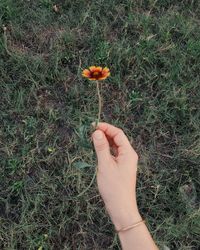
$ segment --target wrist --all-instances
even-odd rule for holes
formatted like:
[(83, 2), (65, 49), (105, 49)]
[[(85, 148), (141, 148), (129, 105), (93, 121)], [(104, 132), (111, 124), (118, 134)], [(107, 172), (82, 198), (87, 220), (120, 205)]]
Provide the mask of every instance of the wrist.
[(134, 206), (123, 206), (122, 208), (118, 209), (117, 214), (111, 214), (111, 219), (116, 229), (116, 230), (120, 230), (120, 229), (128, 226), (132, 224), (136, 223), (142, 219), (142, 218), (137, 207), (137, 205), (132, 205)]

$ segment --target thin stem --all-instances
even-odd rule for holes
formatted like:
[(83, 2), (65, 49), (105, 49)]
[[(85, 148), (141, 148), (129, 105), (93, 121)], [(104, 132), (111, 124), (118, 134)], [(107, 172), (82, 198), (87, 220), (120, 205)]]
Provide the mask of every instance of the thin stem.
[(84, 194), (84, 193), (88, 191), (94, 182), (95, 179), (97, 174), (97, 167), (93, 175), (92, 179), (90, 183), (81, 193), (77, 195), (77, 199), (78, 198)]
[(99, 123), (101, 114), (102, 106), (102, 100), (100, 92), (100, 85), (99, 81), (96, 81), (96, 85), (98, 98), (98, 114), (97, 125)]

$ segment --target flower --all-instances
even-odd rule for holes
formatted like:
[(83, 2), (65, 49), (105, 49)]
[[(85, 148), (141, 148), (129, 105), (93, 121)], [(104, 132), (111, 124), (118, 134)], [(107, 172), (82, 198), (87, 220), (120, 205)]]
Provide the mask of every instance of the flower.
[(110, 72), (109, 68), (105, 67), (103, 68), (99, 66), (98, 67), (96, 66), (90, 66), (89, 69), (84, 69), (82, 73), (82, 76), (88, 78), (90, 80), (103, 80), (110, 76)]

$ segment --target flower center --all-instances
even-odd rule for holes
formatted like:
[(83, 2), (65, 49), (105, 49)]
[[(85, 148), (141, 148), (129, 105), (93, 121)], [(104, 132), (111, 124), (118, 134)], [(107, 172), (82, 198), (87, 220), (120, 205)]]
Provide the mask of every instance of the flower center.
[(93, 72), (93, 76), (96, 77), (100, 75), (102, 73), (98, 72)]

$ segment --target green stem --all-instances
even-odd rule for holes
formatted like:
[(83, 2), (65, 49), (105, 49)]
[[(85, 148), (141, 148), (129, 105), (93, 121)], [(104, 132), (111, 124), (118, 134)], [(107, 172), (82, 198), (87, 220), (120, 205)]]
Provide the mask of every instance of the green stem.
[(99, 81), (96, 81), (97, 92), (98, 98), (98, 114), (97, 125), (100, 121), (100, 119), (102, 107), (102, 100), (100, 92), (100, 85)]
[(90, 183), (81, 193), (77, 195), (77, 199), (78, 198), (84, 194), (86, 193), (84, 192), (87, 192), (90, 188), (94, 182), (97, 174), (97, 167), (93, 175), (92, 179)]

